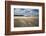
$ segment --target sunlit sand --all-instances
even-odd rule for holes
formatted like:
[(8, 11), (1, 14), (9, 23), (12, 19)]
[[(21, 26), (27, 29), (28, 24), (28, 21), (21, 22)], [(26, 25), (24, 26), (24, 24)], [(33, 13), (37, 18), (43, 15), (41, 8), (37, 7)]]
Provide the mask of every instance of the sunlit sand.
[(39, 21), (38, 17), (22, 17), (18, 16), (20, 17), (16, 16), (14, 18), (14, 26), (17, 27), (29, 27), (34, 26), (38, 26)]

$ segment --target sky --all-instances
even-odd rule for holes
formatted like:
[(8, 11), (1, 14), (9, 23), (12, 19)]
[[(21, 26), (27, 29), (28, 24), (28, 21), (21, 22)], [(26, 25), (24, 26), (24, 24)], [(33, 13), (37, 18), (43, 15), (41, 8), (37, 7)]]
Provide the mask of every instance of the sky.
[(25, 8), (14, 8), (14, 15), (18, 15), (29, 16), (37, 16), (39, 13), (39, 9), (35, 9)]

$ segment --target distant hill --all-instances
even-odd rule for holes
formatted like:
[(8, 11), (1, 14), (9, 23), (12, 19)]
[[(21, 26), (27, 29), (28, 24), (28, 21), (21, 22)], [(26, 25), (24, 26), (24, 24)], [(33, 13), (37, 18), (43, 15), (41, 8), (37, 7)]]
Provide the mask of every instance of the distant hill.
[(25, 16), (23, 15), (13, 15), (16, 16)]

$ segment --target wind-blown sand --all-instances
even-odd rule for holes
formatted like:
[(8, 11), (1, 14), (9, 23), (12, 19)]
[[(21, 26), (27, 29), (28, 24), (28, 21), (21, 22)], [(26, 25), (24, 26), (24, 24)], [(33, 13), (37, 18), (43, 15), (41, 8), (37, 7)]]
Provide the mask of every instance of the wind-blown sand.
[(39, 18), (37, 17), (25, 17), (15, 16), (14, 19), (14, 27), (29, 27), (38, 26), (39, 22)]

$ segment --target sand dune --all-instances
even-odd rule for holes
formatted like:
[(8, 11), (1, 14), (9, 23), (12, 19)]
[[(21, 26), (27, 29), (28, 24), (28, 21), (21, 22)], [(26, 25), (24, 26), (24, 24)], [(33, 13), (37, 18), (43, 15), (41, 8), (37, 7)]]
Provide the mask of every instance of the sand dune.
[(27, 27), (38, 26), (39, 22), (39, 21), (38, 17), (14, 17), (14, 26), (17, 27)]

